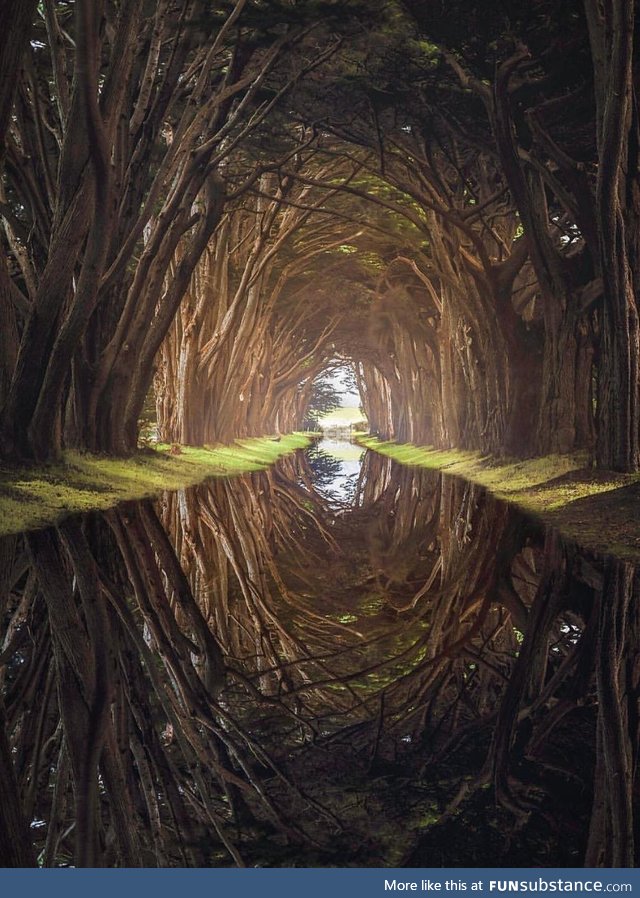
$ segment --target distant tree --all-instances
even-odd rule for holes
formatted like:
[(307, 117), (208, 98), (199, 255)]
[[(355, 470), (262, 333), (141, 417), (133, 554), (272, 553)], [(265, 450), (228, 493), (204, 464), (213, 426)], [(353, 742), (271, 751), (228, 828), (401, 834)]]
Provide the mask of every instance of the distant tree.
[(314, 430), (318, 429), (321, 417), (326, 414), (331, 412), (340, 407), (341, 395), (334, 379), (324, 370), (323, 373), (313, 379), (306, 412), (303, 424), (304, 429)]

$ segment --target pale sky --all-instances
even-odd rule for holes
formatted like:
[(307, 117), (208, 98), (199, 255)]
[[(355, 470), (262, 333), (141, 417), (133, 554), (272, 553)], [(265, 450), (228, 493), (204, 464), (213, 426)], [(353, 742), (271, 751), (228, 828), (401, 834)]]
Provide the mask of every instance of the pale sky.
[[(341, 407), (359, 407), (361, 402), (360, 397), (357, 391), (353, 392), (348, 391), (346, 392), (342, 392), (341, 403)], [(338, 371), (331, 379), (336, 388), (341, 391), (345, 390), (343, 375)]]

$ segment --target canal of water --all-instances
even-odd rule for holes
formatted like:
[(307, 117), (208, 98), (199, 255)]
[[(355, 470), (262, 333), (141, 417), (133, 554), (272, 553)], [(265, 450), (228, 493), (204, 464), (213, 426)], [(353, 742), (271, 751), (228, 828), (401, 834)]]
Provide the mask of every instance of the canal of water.
[[(401, 466), (347, 442), (327, 440), (262, 472), (206, 484), (4, 541), (5, 574), (1, 681), (9, 749), (17, 759), (16, 808), (25, 816), (40, 864), (71, 864), (80, 825), (102, 865), (189, 866), (572, 866), (606, 861), (614, 828), (627, 825), (638, 678), (638, 574), (628, 565), (581, 551), (471, 484), (426, 470)], [(628, 736), (613, 748), (601, 734), (613, 722)], [(83, 790), (93, 798), (89, 812), (83, 807)]]

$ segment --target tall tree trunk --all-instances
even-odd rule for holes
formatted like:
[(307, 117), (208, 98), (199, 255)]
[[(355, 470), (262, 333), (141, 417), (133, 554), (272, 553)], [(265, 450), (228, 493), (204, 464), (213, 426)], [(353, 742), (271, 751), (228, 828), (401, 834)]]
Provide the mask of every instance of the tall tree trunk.
[(23, 816), (21, 802), (15, 775), (10, 747), (8, 743), (3, 709), (0, 703), (0, 867), (35, 867), (35, 859), (32, 845), (29, 836), (29, 827)]
[(3, 168), (5, 145), (5, 135), (10, 117), (16, 83), (19, 77), (22, 57), (25, 51), (38, 0), (0, 0), (0, 21), (4, 22), (0, 37), (0, 58), (1, 62), (0, 81), (0, 172)]
[(640, 139), (636, 91), (637, 73), (633, 60), (635, 4), (626, 0), (615, 0), (602, 6), (593, 0), (585, 0), (594, 69), (598, 158), (596, 201), (604, 300), (599, 371), (597, 461), (600, 466), (633, 473), (640, 467), (640, 395), (639, 391), (640, 327), (638, 304), (640, 293), (640, 178), (638, 170)]

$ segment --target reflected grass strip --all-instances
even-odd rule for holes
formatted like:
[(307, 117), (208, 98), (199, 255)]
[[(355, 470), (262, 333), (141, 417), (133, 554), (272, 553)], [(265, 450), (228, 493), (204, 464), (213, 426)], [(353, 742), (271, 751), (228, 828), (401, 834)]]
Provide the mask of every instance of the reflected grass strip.
[(360, 436), (357, 440), (360, 445), (404, 464), (432, 469), (460, 477), (483, 486), (498, 498), (518, 505), (522, 510), (555, 527), (567, 538), (595, 551), (612, 554), (630, 561), (640, 562), (640, 518), (638, 511), (640, 496), (640, 476), (588, 468), (586, 453), (555, 455), (525, 459), (497, 459), (469, 451), (451, 450), (442, 451), (431, 448), (381, 441), (369, 436)]

